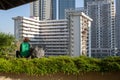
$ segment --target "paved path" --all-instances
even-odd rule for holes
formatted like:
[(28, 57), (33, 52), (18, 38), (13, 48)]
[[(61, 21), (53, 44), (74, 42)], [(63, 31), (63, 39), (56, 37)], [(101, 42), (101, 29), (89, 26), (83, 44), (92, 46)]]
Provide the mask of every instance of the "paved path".
[(4, 76), (0, 76), (0, 80), (21, 80), (19, 79), (12, 79), (8, 77), (8, 78)]

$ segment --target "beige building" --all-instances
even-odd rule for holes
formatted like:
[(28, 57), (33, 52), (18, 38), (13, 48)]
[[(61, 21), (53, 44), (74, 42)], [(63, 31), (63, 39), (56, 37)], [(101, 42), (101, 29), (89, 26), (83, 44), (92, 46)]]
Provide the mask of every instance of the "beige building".
[(76, 11), (72, 10), (66, 10), (66, 18), (68, 19), (69, 33), (70, 37), (70, 41), (69, 45), (70, 55), (75, 56), (85, 55), (91, 57), (91, 31), (90, 33), (91, 29), (90, 31), (91, 27), (91, 21), (93, 20), (82, 12), (79, 11), (79, 12), (75, 10)]

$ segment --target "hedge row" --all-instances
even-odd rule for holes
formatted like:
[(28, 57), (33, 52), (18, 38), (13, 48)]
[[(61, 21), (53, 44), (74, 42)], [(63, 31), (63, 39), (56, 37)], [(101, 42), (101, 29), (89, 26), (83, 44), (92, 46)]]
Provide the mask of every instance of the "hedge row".
[(37, 59), (39, 58), (34, 59), (16, 58), (5, 60), (7, 59), (0, 58), (0, 72), (4, 72), (17, 73), (24, 73), (32, 75), (40, 75), (38, 74), (42, 75), (47, 74), (61, 72), (66, 73), (70, 74), (68, 73), (76, 74), (82, 72), (92, 72), (90, 71), (94, 72), (96, 71), (103, 72), (107, 71), (108, 72), (116, 71), (120, 71), (120, 57), (110, 57), (102, 59), (98, 59), (85, 57), (81, 56), (82, 57), (74, 57), (62, 56), (58, 56), (60, 57), (55, 57), (43, 58)]

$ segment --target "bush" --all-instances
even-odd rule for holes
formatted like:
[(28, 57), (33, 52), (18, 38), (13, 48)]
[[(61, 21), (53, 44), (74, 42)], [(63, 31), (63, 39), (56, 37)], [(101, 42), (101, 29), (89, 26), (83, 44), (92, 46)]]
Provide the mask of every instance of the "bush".
[(59, 71), (62, 72), (70, 74), (68, 73), (74, 73), (78, 72), (78, 70), (75, 64), (72, 59), (73, 59), (73, 58), (66, 56), (59, 56), (61, 57), (57, 57), (55, 60), (55, 62), (58, 66)]
[(101, 71), (104, 71), (102, 72), (106, 71), (110, 71), (108, 72), (113, 71), (120, 71), (120, 57), (107, 57), (109, 58), (102, 59), (100, 65), (101, 65), (100, 68), (101, 66)]
[(15, 39), (15, 37), (14, 36), (10, 34), (2, 33), (0, 31), (0, 57), (5, 57), (9, 54), (7, 53), (15, 52), (16, 46), (14, 43)]
[(120, 62), (118, 62), (120, 59), (120, 57), (111, 57), (103, 59), (98, 59), (85, 57), (81, 56), (83, 57), (72, 57), (64, 56), (61, 56), (57, 57), (42, 58), (38, 59), (39, 58), (31, 59), (27, 59), (23, 58), (17, 59), (16, 58), (5, 60), (7, 59), (1, 58), (0, 59), (0, 72), (4, 72), (19, 73), (25, 73), (31, 75), (39, 75), (52, 74), (61, 72), (67, 74), (65, 73), (70, 74), (75, 74), (83, 72), (95, 72), (93, 71), (101, 72), (99, 71), (105, 72), (120, 71)]
[(14, 64), (10, 64), (12, 63), (8, 60), (6, 60), (2, 58), (0, 60), (0, 72), (12, 72), (12, 65)]
[(101, 68), (97, 65), (100, 63), (100, 60), (98, 59), (85, 57), (83, 56), (81, 57), (74, 58), (74, 60), (73, 60), (77, 67), (79, 71), (80, 72), (84, 72), (95, 71), (99, 71), (100, 69)]

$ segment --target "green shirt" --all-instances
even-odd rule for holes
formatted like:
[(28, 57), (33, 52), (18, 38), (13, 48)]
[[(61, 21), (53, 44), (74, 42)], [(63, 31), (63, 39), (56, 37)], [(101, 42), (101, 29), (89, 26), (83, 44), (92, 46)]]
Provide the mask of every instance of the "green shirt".
[(27, 42), (23, 42), (22, 44), (21, 42), (20, 49), (20, 55), (23, 57), (27, 57), (30, 53), (30, 44)]

